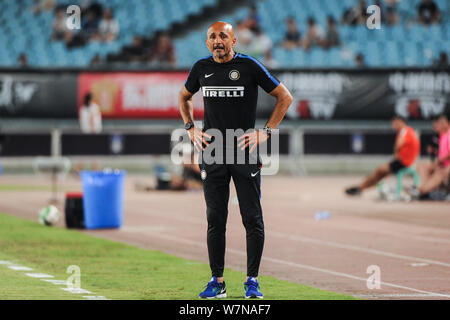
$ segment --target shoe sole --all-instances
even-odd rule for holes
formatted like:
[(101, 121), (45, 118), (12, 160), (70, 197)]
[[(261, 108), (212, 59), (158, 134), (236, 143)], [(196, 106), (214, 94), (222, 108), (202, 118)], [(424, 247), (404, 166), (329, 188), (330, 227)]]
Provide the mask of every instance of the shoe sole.
[(222, 293), (224, 294), (220, 294), (213, 297), (203, 297), (199, 296), (200, 299), (213, 299), (217, 298), (218, 299), (225, 298), (227, 297), (226, 293)]
[(244, 296), (244, 298), (249, 299), (254, 298), (263, 299), (263, 296), (251, 295), (249, 296)]

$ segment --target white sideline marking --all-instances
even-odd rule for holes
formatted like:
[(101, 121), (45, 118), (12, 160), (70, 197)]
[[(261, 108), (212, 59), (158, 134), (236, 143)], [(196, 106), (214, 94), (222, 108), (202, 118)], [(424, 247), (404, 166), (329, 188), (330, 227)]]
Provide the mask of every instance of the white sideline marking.
[(26, 273), (24, 274), (30, 277), (37, 278), (54, 278), (54, 276), (46, 274), (40, 273)]
[(89, 300), (110, 300), (106, 298), (107, 297), (101, 296), (83, 296), (83, 298), (85, 298)]
[[(275, 258), (271, 258), (266, 256), (261, 259), (263, 260), (276, 263), (298, 268), (311, 270), (351, 279), (356, 280), (362, 281), (366, 283), (368, 279), (359, 277), (344, 273), (334, 271), (302, 264), (292, 262)], [(423, 294), (434, 295), (437, 297), (441, 297), (450, 298), (450, 294), (441, 294), (427, 291), (404, 286), (398, 285), (392, 283), (384, 282), (380, 282), (380, 285), (421, 293)], [(153, 233), (155, 236), (177, 242), (180, 242), (185, 244), (188, 243), (205, 248), (206, 244), (202, 242), (187, 239), (183, 238), (164, 235), (157, 233)], [(227, 252), (234, 253), (243, 256), (247, 256), (246, 252), (241, 251), (232, 249), (227, 249)]]
[[(406, 260), (419, 261), (426, 263), (450, 267), (449, 263), (421, 258), (397, 254), (379, 250), (366, 248), (350, 245), (343, 244), (322, 240), (305, 237), (295, 236), (287, 236), (293, 240), (309, 242), (323, 245), (327, 245), (340, 248), (364, 252), (372, 254), (388, 256), (394, 258), (402, 259)], [(443, 242), (450, 241), (445, 239), (428, 237), (414, 236), (408, 235), (408, 238), (418, 238), (422, 240), (436, 242)], [(204, 222), (197, 219), (188, 219), (181, 217), (172, 216), (171, 218), (188, 223), (199, 224), (203, 225)], [(286, 235), (275, 231), (271, 231), (268, 235), (273, 235), (283, 237), (287, 237)], [(124, 227), (121, 229), (128, 230), (136, 229), (132, 227)], [(391, 232), (381, 231), (384, 233), (399, 236), (399, 234), (389, 233)], [(163, 215), (156, 214), (152, 213), (152, 215), (163, 216)]]
[[(405, 232), (382, 230), (377, 230), (378, 233), (388, 234), (389, 235), (402, 238), (411, 239), (421, 240), (431, 242), (446, 243), (450, 243), (450, 239), (440, 238), (441, 237), (428, 236), (424, 236), (412, 234)], [(361, 213), (360, 210), (353, 210), (350, 208), (346, 208), (345, 211), (340, 210), (340, 212), (351, 212), (357, 214), (360, 218), (359, 214)], [(440, 232), (443, 232), (448, 230), (440, 230)], [(347, 229), (348, 231), (348, 228), (344, 228)], [(374, 230), (369, 230), (372, 231)]]
[[(26, 276), (34, 278), (38, 278), (43, 281), (49, 282), (55, 285), (66, 285), (67, 281), (63, 280), (45, 279), (46, 278), (54, 278), (54, 276), (46, 274), (40, 273), (25, 273)], [(0, 260), (0, 265), (7, 265), (10, 269), (18, 271), (29, 271), (34, 270), (30, 267), (10, 265), (14, 263), (8, 261)], [(94, 294), (87, 290), (80, 288), (60, 288), (60, 289), (71, 293), (78, 294)], [(84, 296), (82, 297), (91, 300), (110, 300), (103, 296)]]
[[(403, 232), (399, 232), (397, 231), (393, 232), (386, 230), (375, 230), (379, 233), (410, 240), (413, 239), (423, 241), (441, 243), (450, 243), (450, 239), (440, 238), (441, 237), (426, 236), (416, 235)], [(204, 220), (190, 218), (190, 219), (185, 218), (176, 216), (170, 216), (170, 218), (188, 223), (198, 224), (204, 226)], [(168, 218), (167, 215), (159, 214), (153, 212), (149, 214), (156, 216)], [(127, 226), (124, 226), (122, 229), (126, 230)], [(350, 229), (347, 226), (345, 229), (346, 230)], [(370, 229), (369, 232), (375, 231)], [(355, 212), (358, 213), (358, 211)]]
[(380, 230), (380, 233), (386, 234), (392, 236), (401, 238), (405, 239), (412, 239), (430, 242), (445, 243), (450, 244), (450, 240), (448, 239), (441, 238), (429, 236), (424, 236), (408, 234), (409, 233), (396, 232), (392, 232), (384, 230)]
[(67, 283), (67, 281), (66, 280), (62, 280), (46, 279), (40, 279), (43, 281), (49, 282), (55, 285), (66, 285)]
[[(291, 262), (278, 259), (270, 258), (266, 258), (266, 260), (277, 263), (282, 264), (289, 265), (295, 267), (313, 270), (313, 271), (317, 271), (334, 275), (348, 278), (362, 281), (367, 282), (367, 279), (343, 273), (325, 269), (310, 266)], [(380, 285), (385, 286), (402, 289), (411, 291), (443, 297), (450, 298), (450, 294), (441, 294), (427, 291), (413, 288), (380, 281)]]
[(87, 294), (91, 294), (93, 293), (89, 291), (81, 288), (59, 288), (61, 289), (68, 292), (76, 294), (81, 294), (79, 293)]
[[(420, 236), (410, 236), (409, 238), (407, 234), (404, 238), (407, 238), (412, 239), (410, 238), (426, 241), (431, 242), (446, 243), (450, 244), (450, 240), (441, 238), (434, 237)], [(400, 237), (402, 236), (400, 235), (399, 235)]]
[(424, 263), (450, 267), (449, 263), (421, 258), (397, 254), (379, 250), (361, 247), (334, 242), (327, 241), (323, 240), (315, 239), (307, 237), (291, 235), (287, 235), (280, 233), (271, 231), (270, 234), (279, 237), (301, 242), (307, 242), (327, 246), (356, 251), (385, 256), (393, 258), (408, 260), (416, 261), (420, 261)]
[(410, 265), (413, 267), (420, 267), (427, 266), (430, 264), (426, 263), (411, 263)]
[(22, 266), (9, 266), (7, 267), (13, 270), (20, 271), (32, 271), (33, 269), (28, 267)]

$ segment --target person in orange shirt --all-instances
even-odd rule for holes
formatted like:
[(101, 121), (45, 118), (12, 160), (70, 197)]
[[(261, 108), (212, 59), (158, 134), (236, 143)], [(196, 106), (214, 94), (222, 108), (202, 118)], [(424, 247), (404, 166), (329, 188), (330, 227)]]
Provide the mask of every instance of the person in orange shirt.
[(350, 187), (345, 190), (346, 194), (354, 196), (361, 194), (364, 190), (374, 186), (384, 178), (390, 174), (395, 174), (400, 170), (406, 167), (413, 165), (417, 158), (420, 152), (420, 142), (413, 128), (409, 127), (403, 117), (395, 115), (392, 119), (392, 127), (397, 133), (394, 149), (394, 158), (391, 162), (383, 164), (371, 173), (362, 183), (357, 186)]

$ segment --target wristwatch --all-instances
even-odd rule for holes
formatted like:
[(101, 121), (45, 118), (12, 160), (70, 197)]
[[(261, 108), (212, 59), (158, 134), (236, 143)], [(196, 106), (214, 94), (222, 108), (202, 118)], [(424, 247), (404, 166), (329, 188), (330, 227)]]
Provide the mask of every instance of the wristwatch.
[(269, 128), (266, 124), (266, 126), (264, 126), (263, 131), (266, 133), (269, 138), (270, 138), (273, 130), (270, 126)]
[(186, 130), (190, 130), (193, 126), (194, 128), (194, 123), (192, 122), (187, 122), (184, 127), (185, 129)]

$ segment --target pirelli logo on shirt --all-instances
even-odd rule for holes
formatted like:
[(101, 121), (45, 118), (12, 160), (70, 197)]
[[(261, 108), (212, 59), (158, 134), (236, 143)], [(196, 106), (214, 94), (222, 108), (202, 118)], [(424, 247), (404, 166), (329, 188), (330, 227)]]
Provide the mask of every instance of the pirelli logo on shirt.
[(203, 86), (202, 89), (203, 97), (214, 97), (235, 98), (244, 97), (244, 86)]

